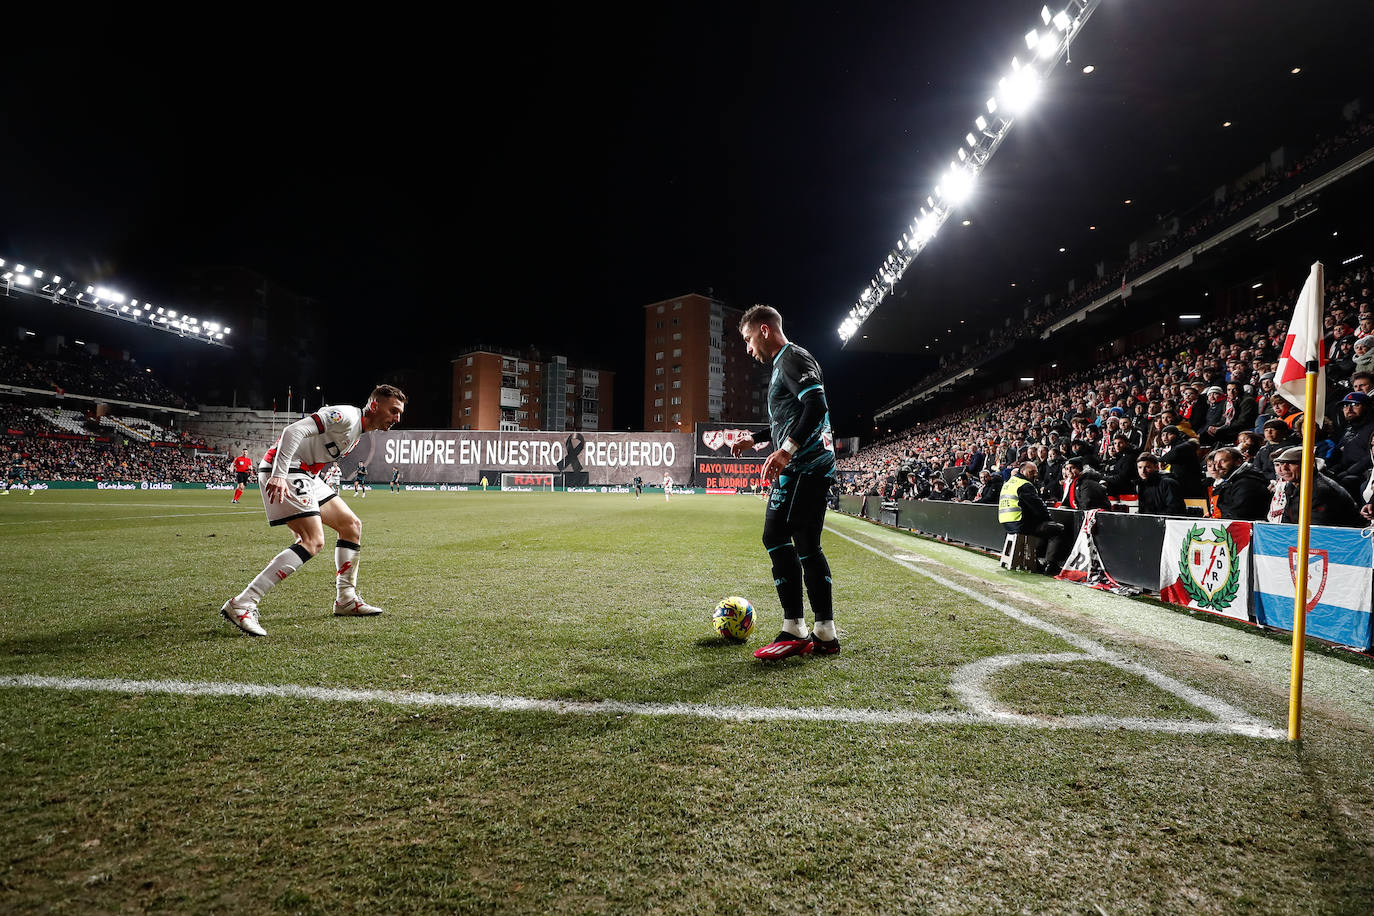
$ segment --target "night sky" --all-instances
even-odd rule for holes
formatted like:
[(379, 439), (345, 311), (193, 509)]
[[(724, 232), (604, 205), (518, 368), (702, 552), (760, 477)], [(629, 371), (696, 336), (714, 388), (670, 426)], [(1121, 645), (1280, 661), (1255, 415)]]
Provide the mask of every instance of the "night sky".
[[(841, 352), (835, 329), (955, 149), (1039, 10), (1039, 2), (682, 4), (626, 12), (609, 6), (507, 7), (464, 17), (390, 16), (241, 19), (197, 25), (103, 13), (80, 21), (9, 20), (0, 115), (0, 253), (158, 300), (164, 277), (187, 265), (244, 264), (325, 302), (337, 319), (369, 328), (326, 388), (366, 387), (376, 372), (419, 360), (443, 363), (465, 342), (541, 347), (617, 370), (617, 426), (638, 427), (642, 418), (642, 304), (684, 293), (709, 291), (738, 307), (766, 301), (783, 311), (790, 335), (821, 358), (840, 435), (929, 368), (925, 357)], [(1107, 0), (1088, 24), (1073, 62), (1049, 82), (1044, 109), (1026, 117), (992, 162), (965, 236), (931, 248), (921, 281), (939, 297), (911, 296), (914, 309), (995, 319), (1023, 302), (1006, 289), (1059, 283), (1111, 254), (1158, 215), (1189, 205), (1291, 136), (1334, 122), (1339, 103), (1366, 90), (1370, 3)], [(1305, 85), (1287, 76), (1290, 66), (1304, 66)]]

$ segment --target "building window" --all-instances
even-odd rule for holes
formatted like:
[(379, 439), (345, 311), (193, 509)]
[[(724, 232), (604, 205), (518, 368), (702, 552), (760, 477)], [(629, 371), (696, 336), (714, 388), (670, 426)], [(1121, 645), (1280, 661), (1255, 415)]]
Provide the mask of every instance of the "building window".
[(473, 357), (470, 356), (466, 358), (466, 365), (470, 367), (473, 363)]
[(655, 360), (663, 360), (665, 355), (663, 351), (659, 351), (655, 353)]
[(664, 367), (660, 366), (655, 368), (655, 374), (661, 377), (664, 373)]
[(655, 383), (653, 390), (656, 392), (660, 392), (664, 390), (664, 383)]
[(657, 398), (654, 402), (654, 407), (663, 407), (663, 398)]
[(659, 413), (654, 416), (654, 422), (659, 423), (663, 422), (663, 414)]
[(660, 321), (656, 322), (656, 328), (659, 329), (663, 329), (664, 327), (664, 323), (663, 321)]
[(676, 363), (673, 367), (673, 371), (676, 375), (681, 373), (681, 365)]
[(465, 375), (463, 380), (465, 384), (470, 384), (472, 380), (472, 376), (470, 373)]
[(681, 332), (677, 332), (672, 335), (675, 342), (681, 340)]
[(663, 314), (666, 308), (662, 305), (658, 305), (656, 310), (658, 314)]
[(464, 400), (472, 400), (472, 390), (465, 390), (463, 394)]
[(673, 305), (674, 310), (681, 310), (683, 303), (680, 301), (676, 301)]
[(675, 348), (673, 351), (673, 357), (680, 357), (682, 353), (681, 348)]
[(673, 385), (673, 389), (681, 389), (681, 380), (674, 380)]
[(471, 407), (465, 407), (464, 410), (464, 416), (470, 416), (471, 414)]
[(681, 405), (683, 399), (679, 396), (674, 396), (671, 400), (671, 405), (676, 406)]
[(672, 320), (673, 325), (676, 326), (680, 325), (680, 318), (674, 317)]

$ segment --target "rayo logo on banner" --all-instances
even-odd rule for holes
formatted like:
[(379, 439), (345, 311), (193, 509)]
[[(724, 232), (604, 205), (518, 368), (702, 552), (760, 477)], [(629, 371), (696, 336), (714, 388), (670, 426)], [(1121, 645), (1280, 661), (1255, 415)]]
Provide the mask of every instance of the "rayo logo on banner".
[(1249, 589), (1251, 524), (1247, 522), (1169, 519), (1166, 524), (1160, 576), (1160, 598), (1168, 602), (1244, 620), (1249, 618)]
[[(1371, 648), (1371, 585), (1374, 580), (1374, 546), (1367, 531), (1313, 526), (1310, 531), (1308, 564), (1306, 634), (1363, 650)], [(1259, 624), (1291, 631), (1295, 599), (1298, 528), (1293, 525), (1267, 524), (1255, 526), (1254, 561), (1255, 616)]]

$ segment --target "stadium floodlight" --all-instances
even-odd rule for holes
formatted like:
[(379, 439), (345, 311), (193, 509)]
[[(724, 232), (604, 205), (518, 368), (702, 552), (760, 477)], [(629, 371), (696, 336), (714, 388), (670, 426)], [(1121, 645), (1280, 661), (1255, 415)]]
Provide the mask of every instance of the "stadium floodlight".
[(4, 267), (6, 265), (6, 261), (2, 258), (0, 258), (0, 267)]
[(999, 81), (999, 96), (1014, 116), (1022, 114), (1028, 109), (1038, 96), (1041, 88), (1041, 78), (1033, 68), (1014, 66), (1013, 74)]
[(67, 293), (67, 287), (62, 287), (58, 289), (57, 294), (60, 296), (65, 296)]
[(231, 328), (227, 326), (223, 328), (223, 334), (227, 334), (231, 333)]
[(962, 205), (971, 196), (974, 184), (974, 174), (970, 170), (951, 163), (950, 169), (943, 180), (946, 188), (946, 198), (952, 206)]
[(62, 277), (55, 275), (51, 278), (53, 283), (58, 283), (62, 282)]
[(40, 269), (32, 271), (32, 276), (36, 279), (42, 279), (45, 273)]
[(87, 286), (85, 290), (85, 294), (95, 294), (95, 288), (91, 286)]
[(26, 269), (25, 265), (21, 264), (17, 264), (14, 269), (16, 273), (20, 274), (24, 273)]
[(32, 277), (27, 275), (19, 275), (14, 278), (14, 281), (17, 285), (25, 287), (31, 287), (33, 283)]
[(1031, 58), (1023, 64), (1017, 56), (1011, 60), (1011, 72), (1001, 79), (995, 92), (986, 98), (983, 111), (975, 114), (975, 132), (965, 132), (965, 145), (956, 147), (956, 158), (925, 200), (932, 212), (928, 214), (924, 210), (885, 258), (869, 287), (862, 293), (839, 328), (841, 337), (846, 343), (876, 309), (926, 245), (941, 228), (954, 207), (962, 205), (973, 191), (978, 177), (1008, 134), (1016, 117), (1027, 111), (1039, 96), (1052, 68), (1067, 54), (1072, 38), (1080, 31), (1102, 0), (1070, 0), (1059, 14), (1052, 13), (1047, 5), (1040, 10), (1040, 24), (1022, 34)]
[(12, 271), (7, 271), (2, 275), (0, 275), (0, 279), (7, 281), (9, 281), (13, 278), (14, 274)]
[(173, 318), (177, 318), (177, 311), (169, 309), (166, 313), (168, 317)]

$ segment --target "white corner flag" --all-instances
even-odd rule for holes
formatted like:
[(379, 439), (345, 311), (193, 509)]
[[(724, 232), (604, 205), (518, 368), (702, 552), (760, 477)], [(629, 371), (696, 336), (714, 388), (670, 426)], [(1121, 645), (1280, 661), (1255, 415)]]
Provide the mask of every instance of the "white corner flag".
[(1275, 380), (1278, 393), (1300, 410), (1307, 411), (1307, 363), (1314, 360), (1317, 365), (1315, 389), (1315, 417), (1322, 417), (1325, 413), (1325, 365), (1327, 361), (1323, 341), (1324, 268), (1320, 261), (1312, 265), (1309, 276), (1301, 291), (1276, 370)]

